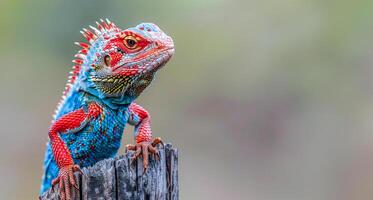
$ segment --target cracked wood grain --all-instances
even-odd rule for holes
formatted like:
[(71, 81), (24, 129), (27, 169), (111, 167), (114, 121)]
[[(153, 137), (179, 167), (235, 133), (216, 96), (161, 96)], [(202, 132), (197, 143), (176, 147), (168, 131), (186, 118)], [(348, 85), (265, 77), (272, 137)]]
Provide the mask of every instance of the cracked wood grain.
[[(133, 152), (129, 152), (123, 155), (101, 161), (90, 167), (82, 168), (84, 175), (75, 174), (79, 184), (80, 191), (72, 191), (74, 200), (91, 200), (95, 199), (110, 200), (120, 199), (127, 200), (179, 200), (178, 169), (178, 152), (176, 148), (173, 148), (171, 144), (166, 144), (164, 148), (159, 146), (157, 148), (159, 152), (160, 156), (159, 160), (152, 156), (150, 157), (148, 170), (144, 172), (141, 158), (132, 161)], [(42, 195), (39, 199), (46, 200), (59, 200), (58, 193), (58, 187), (55, 187)]]

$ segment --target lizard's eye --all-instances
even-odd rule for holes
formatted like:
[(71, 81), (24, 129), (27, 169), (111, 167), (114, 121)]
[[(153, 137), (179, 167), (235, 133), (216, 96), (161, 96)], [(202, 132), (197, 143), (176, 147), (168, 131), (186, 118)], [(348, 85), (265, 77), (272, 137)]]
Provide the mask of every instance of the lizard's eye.
[(137, 41), (134, 37), (130, 36), (127, 36), (124, 40), (124, 45), (129, 49), (136, 49), (137, 47), (138, 42)]

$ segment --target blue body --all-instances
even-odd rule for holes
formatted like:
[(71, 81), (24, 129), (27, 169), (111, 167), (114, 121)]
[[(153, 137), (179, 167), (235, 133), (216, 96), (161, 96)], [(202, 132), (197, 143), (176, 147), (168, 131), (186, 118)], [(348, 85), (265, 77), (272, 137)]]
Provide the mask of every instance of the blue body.
[[(65, 133), (61, 134), (61, 137), (67, 146), (71, 154), (75, 164), (77, 164), (82, 167), (90, 166), (103, 159), (115, 156), (120, 147), (122, 134), (129, 117), (128, 107), (127, 105), (123, 105), (115, 109), (104, 107), (102, 114), (94, 120), (88, 122), (83, 129), (75, 133)], [(50, 142), (48, 141), (45, 155), (44, 166), (44, 172), (42, 184), (40, 193), (43, 193), (51, 187), (51, 183), (58, 175), (59, 169), (53, 155)], [(83, 97), (81, 93), (77, 93), (65, 103), (60, 111), (57, 115), (56, 120), (65, 114), (78, 109), (87, 107), (87, 101), (91, 101), (92, 97)], [(101, 104), (99, 100), (95, 99), (95, 102)]]

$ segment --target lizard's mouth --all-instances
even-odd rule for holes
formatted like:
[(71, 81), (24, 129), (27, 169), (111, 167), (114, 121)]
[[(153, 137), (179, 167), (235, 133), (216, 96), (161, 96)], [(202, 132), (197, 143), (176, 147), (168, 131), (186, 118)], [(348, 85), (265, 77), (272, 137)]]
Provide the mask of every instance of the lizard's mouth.
[(113, 69), (114, 73), (121, 73), (121, 71), (128, 70), (129, 68), (138, 69), (137, 75), (145, 74), (156, 71), (157, 70), (164, 66), (170, 59), (173, 55), (175, 50), (174, 49), (173, 45), (171, 46), (159, 49), (154, 49), (149, 51), (144, 54), (134, 57), (132, 62), (128, 62)]
[(153, 72), (159, 69), (165, 65), (170, 59), (174, 53), (174, 48), (166, 48), (168, 49), (163, 49), (155, 52), (144, 58), (140, 60), (140, 63), (144, 63), (144, 65), (140, 67), (139, 65), (139, 68), (141, 71), (142, 69), (141, 73), (144, 74), (151, 72)]

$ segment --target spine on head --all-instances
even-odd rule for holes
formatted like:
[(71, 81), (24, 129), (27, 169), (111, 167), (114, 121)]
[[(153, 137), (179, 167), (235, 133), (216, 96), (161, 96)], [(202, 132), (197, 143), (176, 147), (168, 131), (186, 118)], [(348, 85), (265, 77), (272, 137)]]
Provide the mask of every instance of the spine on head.
[(82, 48), (74, 55), (75, 59), (71, 60), (74, 64), (71, 71), (65, 88), (63, 92), (62, 98), (58, 104), (57, 108), (53, 117), (53, 120), (55, 120), (57, 114), (64, 102), (67, 96), (78, 78), (81, 71), (82, 66), (86, 60), (89, 51), (91, 46), (99, 37), (104, 36), (110, 32), (119, 32), (121, 31), (114, 23), (107, 19), (104, 22), (101, 18), (100, 23), (96, 21), (97, 28), (89, 25), (90, 30), (84, 28), (80, 31), (88, 43), (84, 42), (76, 42), (73, 43)]

